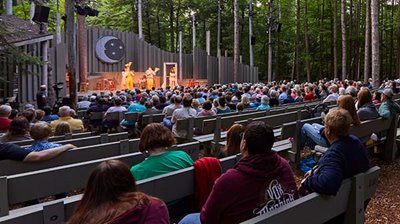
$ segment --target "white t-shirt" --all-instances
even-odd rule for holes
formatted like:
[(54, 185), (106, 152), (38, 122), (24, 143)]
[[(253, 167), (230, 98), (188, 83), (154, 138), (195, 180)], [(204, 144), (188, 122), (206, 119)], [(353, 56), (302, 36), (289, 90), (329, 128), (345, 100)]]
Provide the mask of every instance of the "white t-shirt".
[(177, 109), (173, 112), (171, 121), (174, 123), (173, 128), (172, 126), (172, 131), (175, 137), (185, 138), (187, 134), (186, 131), (187, 130), (181, 130), (177, 131), (176, 128), (176, 121), (179, 119), (183, 119), (197, 116), (197, 113), (195, 109), (186, 107), (187, 108), (183, 108)]

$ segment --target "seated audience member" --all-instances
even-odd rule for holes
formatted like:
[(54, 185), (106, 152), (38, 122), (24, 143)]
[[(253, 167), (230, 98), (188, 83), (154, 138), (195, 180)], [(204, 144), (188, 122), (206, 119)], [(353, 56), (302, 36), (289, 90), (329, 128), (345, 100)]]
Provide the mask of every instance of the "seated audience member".
[(385, 118), (389, 118), (392, 114), (399, 114), (400, 112), (400, 107), (397, 103), (392, 100), (393, 94), (394, 96), (393, 91), (394, 90), (387, 88), (381, 92), (381, 104), (378, 111), (381, 117)]
[(226, 102), (225, 97), (219, 97), (217, 103), (218, 101), (218, 106), (216, 108), (216, 114), (220, 114), (227, 113), (231, 112), (230, 108), (226, 106)]
[(17, 109), (12, 109), (11, 112), (11, 114), (7, 117), (12, 120), (17, 117), (17, 116), (19, 112)]
[(287, 91), (287, 95), (286, 99), (283, 100), (283, 104), (285, 104), (294, 103), (295, 101), (293, 97), (291, 96), (291, 92), (292, 92), (289, 88)]
[(68, 220), (67, 224), (98, 224), (102, 223), (115, 224), (139, 223), (160, 224), (169, 224), (169, 216), (167, 207), (164, 202), (159, 199), (138, 191), (135, 180), (129, 171), (129, 167), (122, 162), (117, 160), (108, 160), (98, 165), (92, 172), (89, 177), (83, 196), (70, 219)]
[(176, 123), (178, 119), (184, 119), (192, 117), (197, 117), (197, 112), (192, 107), (191, 109), (192, 97), (189, 95), (187, 95), (183, 97), (183, 108), (176, 109), (173, 113), (172, 116), (171, 121), (173, 124), (172, 131), (175, 137), (184, 138), (185, 138), (187, 134), (186, 130), (177, 130), (176, 127)]
[(375, 91), (373, 95), (373, 101), (372, 101), (375, 106), (379, 106), (381, 103), (381, 93), (379, 91)]
[(334, 101), (338, 101), (337, 100), (339, 96), (338, 92), (337, 94), (338, 89), (336, 85), (333, 85), (329, 87), (330, 93), (323, 101), (323, 103)]
[(378, 118), (380, 116), (375, 106), (372, 102), (372, 96), (368, 89), (367, 89), (359, 91), (357, 97), (357, 103), (358, 107), (357, 114), (360, 120), (361, 121), (370, 120)]
[(199, 102), (195, 99), (193, 99), (192, 102), (191, 106), (195, 111), (196, 109), (196, 113), (199, 113), (201, 110)]
[(146, 115), (160, 114), (161, 112), (153, 107), (153, 103), (150, 101), (149, 101), (145, 103), (146, 110), (138, 115), (138, 127), (141, 131), (145, 126), (143, 126), (142, 121), (143, 116)]
[(63, 135), (68, 134), (72, 133), (72, 132), (68, 123), (66, 122), (62, 122), (58, 124), (57, 125), (54, 132), (54, 136), (65, 136)]
[(349, 95), (354, 98), (357, 97), (357, 89), (353, 86), (348, 86), (345, 91), (345, 94), (348, 95)]
[(35, 151), (40, 151), (58, 147), (63, 145), (60, 144), (52, 143), (48, 141), (48, 139), (52, 133), (52, 131), (51, 127), (48, 123), (44, 122), (39, 122), (32, 126), (30, 133), (31, 137), (35, 140), (31, 146), (27, 147), (28, 150)]
[(8, 143), (4, 143), (0, 144), (0, 160), (12, 160), (24, 162), (39, 162), (48, 160), (53, 158), (68, 150), (75, 148), (75, 146), (71, 144), (64, 145), (56, 148), (54, 148), (51, 150), (47, 150), (36, 152), (37, 151), (32, 151), (14, 144)]
[(309, 86), (305, 88), (306, 94), (304, 97), (304, 101), (310, 101), (315, 99), (314, 88), (313, 86)]
[(46, 106), (42, 109), (44, 110), (45, 114), (42, 119), (42, 121), (49, 122), (56, 120), (60, 119), (59, 118), (58, 115), (54, 114), (52, 114), (52, 108), (50, 106)]
[(271, 90), (270, 94), (270, 98), (269, 103), (270, 107), (279, 106), (279, 100), (277, 98), (278, 93), (274, 90)]
[(167, 101), (165, 97), (166, 96), (160, 96), (159, 99), (159, 104), (155, 105), (155, 108), (158, 110), (163, 111), (164, 108), (169, 105), (166, 101)]
[(45, 113), (42, 109), (36, 109), (35, 112), (36, 116), (34, 122), (34, 123), (42, 121), (43, 117), (44, 117)]
[(220, 155), (217, 157), (221, 158), (231, 156), (240, 153), (240, 144), (242, 137), (240, 136), (244, 133), (244, 129), (243, 125), (239, 124), (233, 124), (229, 129), (227, 133), (226, 141), (226, 145), (225, 146), (222, 150)]
[(104, 112), (108, 110), (109, 106), (107, 105), (107, 101), (106, 99), (99, 96), (96, 99), (96, 104), (93, 105), (89, 107), (88, 111), (87, 109), (87, 114), (90, 114), (92, 112)]
[(60, 116), (58, 120), (55, 120), (50, 123), (51, 128), (54, 130), (59, 123), (66, 122), (69, 124), (71, 130), (80, 129), (82, 133), (84, 129), (82, 120), (78, 119), (75, 119), (70, 116), (70, 110), (71, 110), (69, 106), (63, 106), (59, 108), (59, 116)]
[(198, 92), (196, 95), (196, 99), (199, 103), (200, 104), (204, 104), (205, 100), (203, 97), (203, 96), (202, 92)]
[(11, 114), (12, 109), (11, 106), (7, 105), (1, 105), (0, 108), (0, 132), (6, 132), (12, 120), (10, 119), (9, 118), (9, 117)]
[(29, 124), (28, 120), (25, 117), (21, 116), (14, 118), (10, 124), (8, 131), (4, 134), (4, 135), (0, 137), (0, 143), (11, 142), (15, 141), (30, 140), (31, 138), (29, 135)]
[(34, 124), (33, 122), (35, 118), (35, 110), (33, 109), (27, 109), (23, 111), (22, 111), (20, 115), (24, 117), (28, 120), (29, 124), (29, 128), (31, 128)]
[(180, 223), (212, 223), (224, 224), (239, 223), (259, 215), (267, 213), (283, 205), (290, 203), (298, 198), (298, 193), (293, 173), (289, 163), (275, 152), (271, 150), (274, 142), (274, 136), (273, 129), (262, 122), (253, 122), (246, 126), (240, 146), (242, 154), (242, 158), (237, 163), (234, 168), (230, 169), (215, 181), (212, 191), (202, 209), (200, 214), (194, 214), (186, 216)]
[(245, 95), (243, 95), (241, 99), (241, 103), (243, 104), (245, 109), (247, 109), (251, 108), (250, 101), (249, 97)]
[(80, 109), (88, 109), (90, 106), (91, 102), (89, 101), (87, 96), (83, 96), (83, 98), (77, 102), (77, 108)]
[(164, 108), (162, 113), (163, 113), (168, 117), (172, 116), (173, 112), (177, 109), (182, 108), (182, 104), (181, 106), (182, 101), (182, 97), (178, 95), (179, 96), (172, 96), (170, 100), (170, 105), (169, 105)]
[[(323, 125), (317, 123), (311, 124), (306, 123), (301, 127), (301, 132), (302, 146), (304, 146), (309, 139), (313, 142), (308, 142), (312, 148), (314, 144), (319, 145), (323, 147), (329, 147), (329, 143), (326, 138), (325, 136), (324, 129), (325, 129)], [(358, 125), (361, 123), (356, 111), (354, 102), (353, 98), (349, 95), (343, 95), (338, 98), (338, 108), (341, 108), (347, 110), (352, 118), (352, 122), (350, 122), (354, 125)]]
[(131, 168), (131, 172), (136, 180), (140, 180), (163, 174), (185, 168), (192, 166), (193, 162), (190, 156), (186, 152), (180, 151), (169, 151), (168, 148), (175, 144), (175, 139), (169, 129), (159, 123), (153, 123), (146, 126), (143, 131), (140, 137), (139, 147), (139, 151), (150, 155), (147, 158), (147, 159), (136, 165)]
[(309, 192), (314, 192), (331, 195), (335, 195), (339, 189), (344, 178), (345, 179), (351, 177), (361, 172), (366, 172), (369, 168), (369, 162), (367, 152), (363, 145), (357, 137), (349, 134), (350, 127), (352, 120), (350, 113), (347, 110), (338, 108), (339, 109), (333, 109), (326, 115), (324, 120), (325, 128), (325, 136), (329, 142), (330, 146), (326, 152), (319, 161), (316, 169), (314, 169), (305, 174), (305, 178), (302, 182), (301, 187)]
[(261, 105), (256, 108), (256, 110), (270, 110), (269, 99), (269, 97), (267, 96), (262, 96), (261, 101)]
[[(278, 98), (279, 100), (279, 104), (283, 104), (285, 99), (287, 98), (287, 87), (286, 85), (282, 85), (281, 87), (281, 91), (282, 91)], [(272, 96), (271, 97), (272, 99)]]
[(199, 112), (197, 114), (198, 117), (208, 116), (212, 116), (216, 115), (216, 113), (213, 109), (212, 111), (212, 103), (208, 100), (204, 102), (202, 106), (202, 110)]
[(113, 99), (114, 106), (109, 107), (105, 113), (105, 116), (107, 113), (118, 112), (126, 112), (127, 110), (128, 109), (123, 106), (122, 107), (122, 102), (121, 98), (117, 97)]
[(245, 108), (244, 104), (242, 103), (238, 103), (236, 106), (236, 111), (238, 112), (242, 112)]

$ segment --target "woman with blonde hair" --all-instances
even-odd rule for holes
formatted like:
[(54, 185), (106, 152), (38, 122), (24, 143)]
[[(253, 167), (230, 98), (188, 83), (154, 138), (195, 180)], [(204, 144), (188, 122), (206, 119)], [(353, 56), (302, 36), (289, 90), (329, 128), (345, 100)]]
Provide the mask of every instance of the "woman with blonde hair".
[(70, 224), (95, 224), (99, 223), (118, 224), (133, 223), (141, 224), (148, 223), (152, 224), (156, 223), (165, 224), (169, 223), (169, 217), (168, 210), (164, 202), (159, 199), (138, 191), (134, 178), (131, 174), (127, 165), (120, 161), (116, 160), (109, 160), (101, 163), (93, 170), (89, 178), (82, 198), (72, 216), (67, 223)]

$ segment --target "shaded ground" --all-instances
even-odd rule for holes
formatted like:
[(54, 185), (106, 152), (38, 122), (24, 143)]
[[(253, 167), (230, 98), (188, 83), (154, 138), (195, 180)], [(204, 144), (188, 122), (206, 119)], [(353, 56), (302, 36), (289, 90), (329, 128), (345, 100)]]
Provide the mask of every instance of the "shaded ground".
[[(366, 211), (366, 224), (375, 224), (379, 223), (386, 224), (400, 224), (400, 158), (393, 162), (384, 162), (380, 159), (373, 158), (371, 161), (371, 165), (378, 165), (381, 169), (379, 176), (379, 181), (378, 188), (373, 198), (370, 202)], [(292, 166), (295, 176), (298, 187), (303, 176), (303, 173), (296, 168)]]

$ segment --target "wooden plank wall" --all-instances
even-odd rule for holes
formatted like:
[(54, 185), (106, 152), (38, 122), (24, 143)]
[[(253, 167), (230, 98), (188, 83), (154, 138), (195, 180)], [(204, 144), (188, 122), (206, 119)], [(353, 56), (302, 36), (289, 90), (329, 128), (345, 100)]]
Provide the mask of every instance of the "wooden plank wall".
[[(121, 32), (113, 30), (91, 27), (87, 28), (88, 48), (88, 73), (109, 72), (120, 72), (126, 63), (132, 60), (133, 64), (132, 69), (135, 71), (144, 71), (149, 67), (160, 67), (159, 75), (163, 75), (163, 62), (177, 62), (178, 66), (182, 66), (183, 79), (209, 79), (209, 84), (220, 83), (224, 83), (233, 82), (233, 62), (231, 58), (222, 57), (219, 61), (216, 57), (207, 55), (205, 51), (200, 49), (195, 49), (195, 64), (193, 64), (193, 58), (192, 54), (182, 54), (182, 65), (179, 65), (179, 53), (173, 53), (162, 50), (144, 41), (139, 39), (137, 34), (130, 32)], [(124, 42), (126, 51), (125, 56), (120, 62), (113, 64), (102, 63), (96, 56), (95, 51), (96, 40), (105, 35), (112, 35), (118, 37)], [(56, 82), (65, 82), (66, 48), (64, 38), (62, 34), (63, 39), (61, 44), (55, 45), (55, 37), (50, 50), (49, 59)], [(245, 65), (240, 65), (240, 76), (239, 80), (242, 82), (253, 82), (258, 81), (258, 68)], [(222, 73), (218, 75), (218, 67), (220, 63)], [(65, 89), (60, 93), (61, 97), (65, 95)]]

